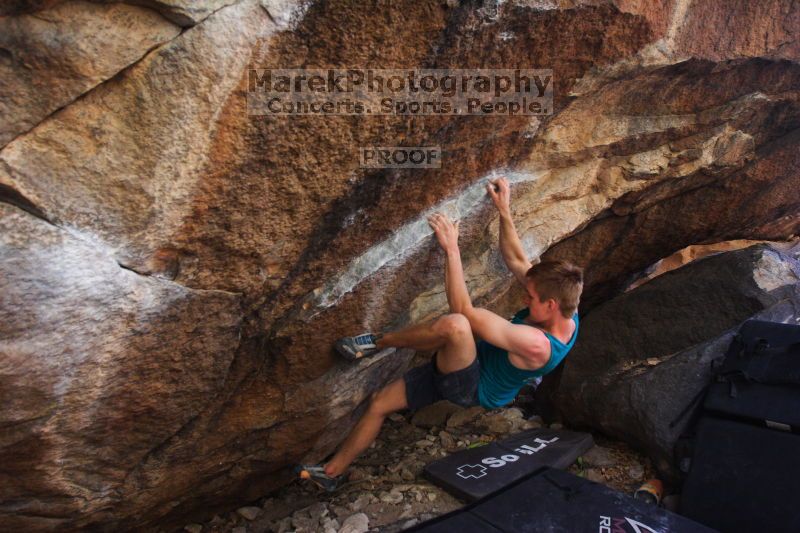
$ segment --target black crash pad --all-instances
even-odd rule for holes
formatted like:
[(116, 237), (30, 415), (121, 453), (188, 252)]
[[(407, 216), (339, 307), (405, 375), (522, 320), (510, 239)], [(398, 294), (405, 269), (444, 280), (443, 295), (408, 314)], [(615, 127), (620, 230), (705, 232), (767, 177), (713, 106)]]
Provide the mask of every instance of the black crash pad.
[(495, 527), (477, 516), (470, 513), (456, 511), (451, 513), (424, 523), (416, 528), (403, 531), (414, 531), (419, 530), (428, 533), (503, 533), (503, 531)]
[(718, 378), (710, 384), (704, 403), (705, 410), (719, 413), (725, 418), (736, 418), (758, 424), (788, 429), (795, 428), (795, 432), (800, 432), (800, 325), (748, 320), (740, 328), (726, 355), (722, 366), (717, 370)]
[(800, 508), (797, 504), (800, 484), (800, 435), (734, 421), (705, 416), (698, 422), (695, 449), (688, 478), (684, 484), (680, 512), (693, 519), (724, 531), (749, 532), (800, 532)]
[(464, 532), (479, 531), (478, 527), (483, 524), (483, 531), (511, 533), (540, 532), (570, 532), (593, 531), (601, 533), (710, 533), (714, 530), (656, 506), (642, 502), (609, 488), (561, 470), (545, 468), (520, 480), (509, 486), (464, 508), (423, 523), (406, 531), (442, 532), (451, 531)]
[(580, 455), (590, 449), (594, 444), (590, 434), (554, 429), (542, 428), (524, 431), (502, 440), (478, 447), (457, 452), (428, 464), (424, 470), (424, 476), (432, 482), (457, 497), (468, 502), (475, 501), (507, 486), (515, 481), (544, 467), (565, 468), (572, 464)]

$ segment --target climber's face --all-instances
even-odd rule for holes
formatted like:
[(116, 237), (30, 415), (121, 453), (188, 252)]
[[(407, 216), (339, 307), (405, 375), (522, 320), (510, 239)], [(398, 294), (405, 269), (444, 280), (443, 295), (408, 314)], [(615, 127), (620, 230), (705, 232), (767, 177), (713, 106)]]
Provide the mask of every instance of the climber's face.
[(524, 297), (524, 301), (529, 310), (530, 319), (534, 322), (545, 322), (551, 319), (558, 310), (558, 303), (552, 298), (542, 301), (536, 289), (533, 281), (528, 280), (526, 284), (526, 293)]

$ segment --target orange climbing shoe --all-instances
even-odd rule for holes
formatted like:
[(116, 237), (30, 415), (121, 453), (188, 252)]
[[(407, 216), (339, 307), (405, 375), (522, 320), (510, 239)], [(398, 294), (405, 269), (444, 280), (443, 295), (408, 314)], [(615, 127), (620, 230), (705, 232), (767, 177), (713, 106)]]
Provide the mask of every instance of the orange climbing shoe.
[(342, 476), (332, 477), (326, 474), (323, 466), (318, 464), (319, 465), (297, 465), (295, 468), (295, 473), (299, 475), (300, 479), (310, 480), (311, 481), (321, 488), (329, 492), (335, 491), (338, 487), (342, 480)]

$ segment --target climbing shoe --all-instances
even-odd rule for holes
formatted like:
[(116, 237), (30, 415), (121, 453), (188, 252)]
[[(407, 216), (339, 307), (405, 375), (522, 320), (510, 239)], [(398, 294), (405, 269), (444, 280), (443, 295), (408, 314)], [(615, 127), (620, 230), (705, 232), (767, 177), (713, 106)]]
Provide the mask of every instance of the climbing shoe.
[(343, 337), (336, 341), (335, 346), (336, 351), (343, 357), (349, 360), (354, 360), (373, 355), (379, 351), (376, 345), (377, 337), (371, 333), (366, 333), (352, 337)]
[(342, 479), (342, 476), (332, 477), (326, 474), (322, 465), (297, 465), (294, 470), (299, 475), (300, 479), (305, 479), (311, 481), (321, 488), (329, 492), (335, 491), (338, 487)]

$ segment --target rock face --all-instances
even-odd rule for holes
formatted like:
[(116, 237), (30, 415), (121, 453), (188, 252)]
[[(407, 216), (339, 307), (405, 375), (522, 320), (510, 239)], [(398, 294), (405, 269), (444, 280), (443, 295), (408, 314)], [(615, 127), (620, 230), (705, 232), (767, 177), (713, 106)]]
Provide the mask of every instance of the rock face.
[[(144, 277), (121, 267), (107, 248), (87, 242), (5, 203), (0, 206), (0, 318), (2, 322), (2, 451), (4, 460), (0, 496), (4, 502), (16, 500), (17, 515), (4, 516), (4, 530), (49, 529), (64, 523), (63, 514), (92, 508), (41, 500), (41, 494), (95, 494), (91, 505), (113, 504), (118, 498), (109, 487), (123, 488), (132, 473), (156, 451), (153, 444), (167, 442), (209, 406), (223, 386), (234, 359), (241, 328), (240, 296), (227, 292), (190, 289), (168, 281)], [(81, 295), (81, 305), (76, 305), (75, 296)]]
[[(185, 523), (192, 514), (237, 506), (289, 481), (293, 462), (323, 459), (345, 436), (371, 392), (403, 372), (411, 353), (389, 353), (352, 367), (336, 359), (329, 347), (341, 335), (398, 326), (445, 312), (441, 256), (424, 221), (428, 212), (442, 209), (461, 220), (462, 250), (469, 287), (477, 303), (495, 305), (511, 284), (496, 248), (497, 222), (483, 189), (487, 177), (504, 172), (514, 184), (512, 209), (530, 256), (565, 257), (587, 267), (586, 309), (618, 293), (634, 273), (687, 245), (734, 239), (784, 239), (799, 230), (800, 85), (798, 4), (789, 0), (700, 2), (615, 0), (470, 3), (411, 1), (382, 4), (377, 18), (374, 2), (261, 0), (96, 2), (25, 0), (8, 3), (0, 12), (0, 116), (0, 200), (4, 217), (0, 314), (0, 391), (18, 391), (0, 406), (0, 425), (5, 428), (0, 447), (0, 529), (130, 528)], [(554, 114), (543, 117), (413, 116), (247, 117), (247, 69), (316, 66), (391, 68), (498, 68), (553, 68)], [(372, 170), (359, 167), (359, 146), (441, 146), (441, 170)]]
[(178, 36), (179, 28), (151, 10), (122, 4), (101, 6), (88, 2), (70, 2), (60, 4), (47, 11), (45, 16), (35, 14), (0, 18), (0, 49), (4, 51), (0, 65), (0, 92), (4, 97), (0, 103), (0, 148), (18, 135), (30, 129), (56, 110), (64, 106), (141, 58), (151, 49)]
[[(215, 11), (236, 2), (236, 0), (129, 0), (125, 3), (118, 0), (97, 0), (98, 3), (116, 4), (121, 3), (143, 6), (154, 10), (175, 23), (184, 26), (191, 26), (202, 21)], [(73, 2), (66, 0), (8, 0), (0, 9), (0, 16), (31, 14), (40, 12), (48, 8), (54, 8), (59, 4)], [(276, 3), (270, 0), (265, 0), (265, 5)], [(49, 11), (46, 16), (50, 15)]]
[(749, 318), (792, 323), (800, 322), (800, 264), (795, 258), (767, 245), (756, 246), (708, 257), (662, 275), (635, 289), (600, 305), (588, 313), (581, 322), (581, 335), (565, 363), (553, 401), (564, 419), (570, 424), (593, 428), (636, 445), (646, 452), (663, 475), (674, 478), (678, 473), (673, 454), (675, 443), (691, 418), (691, 411), (681, 415), (710, 379), (711, 363), (723, 357), (739, 324)]

